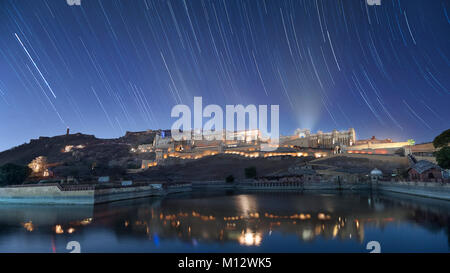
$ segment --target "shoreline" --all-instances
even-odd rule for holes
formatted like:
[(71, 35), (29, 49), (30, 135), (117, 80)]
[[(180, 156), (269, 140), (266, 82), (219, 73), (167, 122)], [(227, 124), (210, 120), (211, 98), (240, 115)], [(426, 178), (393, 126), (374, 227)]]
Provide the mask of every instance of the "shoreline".
[(450, 184), (437, 183), (431, 182), (378, 182), (374, 188), (379, 191), (400, 193), (409, 195), (418, 196), (441, 200), (450, 201)]
[(204, 182), (192, 183), (193, 190), (238, 190), (264, 192), (279, 192), (284, 191), (289, 192), (300, 192), (307, 191), (311, 192), (318, 191), (369, 191), (373, 190), (381, 192), (393, 192), (413, 196), (417, 196), (439, 200), (450, 201), (450, 184), (430, 182), (389, 182), (367, 183), (353, 183), (343, 182), (340, 184), (333, 182), (306, 182), (291, 186), (282, 185), (282, 183), (266, 183), (270, 185), (261, 185), (261, 183), (254, 183), (246, 181), (243, 181), (235, 183), (228, 183), (221, 181), (210, 181)]
[(54, 204), (69, 205), (91, 205), (138, 198), (157, 196), (162, 196), (166, 193), (159, 184), (152, 184), (144, 186), (125, 187), (99, 188), (82, 186), (66, 188), (61, 187), (59, 184), (12, 186), (0, 188), (0, 204), (45, 204), (50, 205)]
[(186, 183), (176, 184), (172, 186), (163, 187), (163, 183), (159, 184), (151, 184), (143, 186), (136, 186), (105, 188), (100, 188), (81, 186), (73, 186), (65, 188), (58, 184), (36, 185), (23, 185), (0, 188), (0, 204), (44, 204), (51, 205), (55, 204), (62, 205), (93, 205), (118, 201), (148, 197), (161, 197), (172, 194), (195, 191), (198, 192), (212, 190), (236, 190), (262, 192), (302, 192), (306, 191), (310, 192), (319, 191), (368, 191), (375, 190), (381, 192), (394, 192), (414, 196), (418, 196), (440, 200), (450, 201), (450, 184), (445, 184), (429, 182), (388, 182), (366, 183), (341, 183), (331, 182), (265, 183), (252, 182), (248, 181), (238, 181), (234, 183), (227, 183), (223, 181), (195, 181), (191, 183)]

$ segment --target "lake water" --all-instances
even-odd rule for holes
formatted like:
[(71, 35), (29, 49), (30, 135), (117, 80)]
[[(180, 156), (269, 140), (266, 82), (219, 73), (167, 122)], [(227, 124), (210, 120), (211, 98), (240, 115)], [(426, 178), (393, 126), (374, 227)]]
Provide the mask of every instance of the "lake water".
[(450, 202), (410, 196), (406, 195), (366, 193), (273, 193), (214, 192), (203, 193), (192, 192), (159, 198), (149, 198), (117, 202), (94, 206), (56, 206), (0, 205), (0, 252), (71, 252), (65, 248), (70, 241), (78, 241), (82, 252), (305, 252), (370, 252), (366, 248), (367, 242), (376, 241), (380, 244), (381, 252), (449, 252), (450, 214)]

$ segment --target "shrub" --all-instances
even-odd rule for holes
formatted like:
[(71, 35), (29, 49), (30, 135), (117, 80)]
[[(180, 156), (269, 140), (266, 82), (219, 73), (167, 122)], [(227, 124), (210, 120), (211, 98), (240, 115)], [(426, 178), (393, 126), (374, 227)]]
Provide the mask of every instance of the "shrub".
[(449, 144), (450, 140), (450, 129), (447, 130), (443, 132), (439, 135), (433, 140), (433, 144), (435, 148), (445, 147)]
[(438, 164), (441, 168), (448, 169), (450, 169), (450, 147), (447, 146), (442, 148), (436, 152), (435, 151), (436, 160)]
[(127, 169), (140, 169), (141, 167), (141, 165), (135, 162), (129, 162), (127, 165)]
[(257, 174), (256, 167), (252, 166), (252, 167), (245, 168), (245, 177), (248, 178), (255, 178)]
[(233, 183), (234, 181), (235, 180), (233, 175), (230, 175), (225, 178), (225, 179), (227, 183)]
[(31, 174), (32, 170), (28, 167), (26, 166), (22, 166), (10, 163), (9, 163), (0, 167), (0, 186), (12, 185), (19, 184), (23, 183), (27, 177)]

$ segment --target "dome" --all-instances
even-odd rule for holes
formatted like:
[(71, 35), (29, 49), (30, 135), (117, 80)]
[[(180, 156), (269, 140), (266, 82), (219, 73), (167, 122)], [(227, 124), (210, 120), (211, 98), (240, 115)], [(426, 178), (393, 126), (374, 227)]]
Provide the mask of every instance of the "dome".
[(382, 171), (376, 168), (374, 169), (370, 172), (370, 175), (375, 176), (380, 176), (382, 175)]

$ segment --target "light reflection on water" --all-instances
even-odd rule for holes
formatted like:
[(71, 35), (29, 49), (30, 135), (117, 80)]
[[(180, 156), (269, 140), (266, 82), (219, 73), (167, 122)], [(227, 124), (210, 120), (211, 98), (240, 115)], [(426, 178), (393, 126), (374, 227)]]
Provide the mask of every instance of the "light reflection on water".
[(449, 252), (450, 202), (393, 194), (347, 193), (343, 194), (259, 193), (232, 193), (218, 192), (205, 194), (196, 192), (160, 198), (151, 198), (110, 203), (96, 206), (58, 206), (0, 205), (0, 252), (67, 252), (66, 243), (74, 240), (80, 242), (82, 252), (304, 252), (367, 252), (365, 246), (368, 241), (379, 241), (383, 252)]

